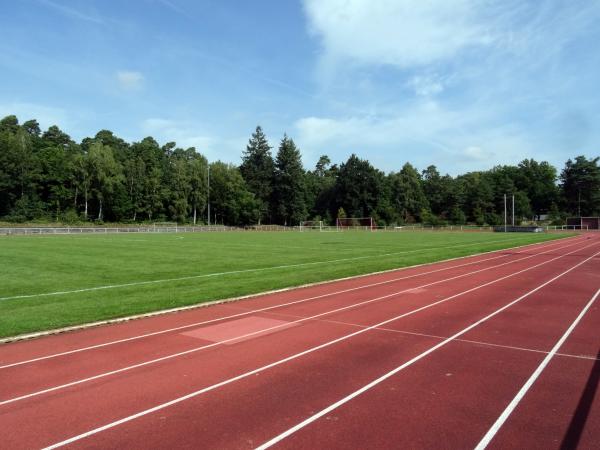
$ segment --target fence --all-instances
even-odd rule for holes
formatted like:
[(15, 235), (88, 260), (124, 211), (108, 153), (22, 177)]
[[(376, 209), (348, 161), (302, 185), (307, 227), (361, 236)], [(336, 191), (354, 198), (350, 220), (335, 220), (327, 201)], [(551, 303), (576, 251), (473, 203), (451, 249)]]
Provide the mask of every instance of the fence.
[[(261, 225), (241, 227), (221, 226), (222, 225), (208, 226), (166, 226), (146, 225), (148, 226), (126, 227), (0, 227), (0, 235), (45, 235), (68, 234), (101, 234), (124, 233), (187, 233), (210, 232), (246, 231), (272, 232), (276, 231), (281, 232), (300, 231), (304, 230), (299, 226)], [(423, 231), (431, 232), (440, 231), (469, 232), (488, 232), (493, 231), (495, 227), (485, 226), (459, 225), (435, 226), (425, 226), (418, 224), (399, 226), (358, 227), (342, 231), (334, 226), (324, 226), (320, 229), (313, 230), (313, 232), (326, 231), (338, 231), (342, 232), (353, 231), (386, 232), (400, 232)], [(547, 232), (574, 231), (586, 231), (586, 228), (570, 226), (548, 226), (540, 228)]]
[(224, 226), (152, 226), (124, 227), (0, 227), (0, 234), (9, 235), (27, 235), (31, 234), (38, 235), (61, 234), (82, 234), (137, 233), (178, 233), (201, 232), (219, 232), (244, 230), (240, 228)]

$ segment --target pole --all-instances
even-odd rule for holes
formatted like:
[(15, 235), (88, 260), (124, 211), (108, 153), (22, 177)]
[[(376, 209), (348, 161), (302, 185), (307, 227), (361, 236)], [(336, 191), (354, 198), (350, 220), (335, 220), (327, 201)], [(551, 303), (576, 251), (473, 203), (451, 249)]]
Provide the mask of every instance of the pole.
[(512, 195), (512, 225), (514, 228), (515, 224), (515, 202), (514, 204), (515, 198), (514, 200), (514, 195)]
[(508, 195), (504, 194), (504, 232), (507, 232), (507, 196)]
[(210, 166), (208, 163), (207, 168), (207, 219), (208, 225), (209, 227), (211, 222), (210, 217)]

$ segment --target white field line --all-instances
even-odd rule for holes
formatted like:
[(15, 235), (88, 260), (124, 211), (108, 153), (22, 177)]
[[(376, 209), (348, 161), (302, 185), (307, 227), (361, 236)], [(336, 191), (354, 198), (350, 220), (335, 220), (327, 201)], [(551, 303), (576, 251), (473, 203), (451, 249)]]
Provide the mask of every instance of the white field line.
[[(158, 411), (216, 389), (301, 357), (368, 331), (385, 325), (399, 319), (433, 306), (449, 299), (448, 298), (397, 316), (369, 327), (303, 351), (266, 365), (196, 391), (175, 399), (99, 427), (46, 447), (44, 450), (49, 450), (61, 447), (152, 413)], [(328, 410), (334, 409), (387, 378), (406, 367), (410, 365), (492, 317), (583, 264), (600, 253), (599, 252), (574, 266), (501, 308), (459, 332), (409, 361), (393, 371), (378, 379), (356, 392), (329, 407)], [(272, 445), (309, 423), (317, 419), (315, 415), (263, 445), (263, 449), (268, 444)], [(554, 260), (594, 245), (590, 244), (582, 248), (553, 259)], [(319, 417), (327, 413), (323, 411), (319, 413)]]
[[(524, 294), (511, 302), (475, 322), (441, 342), (418, 355), (373, 381), (320, 411), (256, 448), (256, 450), (264, 450), (274, 445), (334, 410), (374, 387), (437, 350), (460, 337), (476, 327), (490, 319), (548, 285), (599, 255), (599, 251), (579, 263)], [(396, 319), (392, 319), (379, 325), (382, 325)]]
[[(243, 269), (238, 270), (195, 275), (181, 277), (116, 284), (69, 290), (32, 294), (28, 294), (0, 297), (0, 301), (62, 295), (120, 288), (165, 283), (190, 280), (194, 279), (207, 278), (245, 273), (260, 272), (290, 268), (301, 267), (351, 261), (400, 255), (418, 252), (422, 252), (452, 248), (477, 245), (489, 243), (514, 242), (514, 239), (503, 239), (494, 241), (485, 241), (441, 247), (429, 247), (406, 251), (354, 257), (336, 259), (332, 260), (316, 261), (259, 268)], [(517, 242), (522, 240), (518, 238)]]
[[(465, 294), (510, 277), (563, 257), (586, 248), (594, 244), (590, 244), (584, 247), (555, 258), (547, 262), (542, 263), (501, 278), (470, 289), (446, 298), (391, 318), (367, 328), (348, 334), (277, 361), (229, 379), (178, 398), (169, 402), (154, 407), (103, 426), (53, 445), (47, 448), (56, 448), (81, 439), (105, 430), (183, 401), (263, 371), (290, 361), (348, 339), (405, 317), (427, 309)], [(241, 339), (258, 333), (262, 333), (268, 330), (268, 329), (229, 339), (205, 347), (210, 347), (220, 344)], [(378, 300), (377, 298), (364, 303), (367, 303)], [(317, 317), (329, 313), (324, 313), (313, 317)], [(24, 397), (26, 398), (32, 395), (39, 395), (35, 393)], [(7, 401), (10, 402), (15, 401), (23, 397), (16, 399)], [(279, 326), (269, 328), (272, 329), (279, 328)], [(379, 298), (391, 297), (387, 295)], [(311, 319), (307, 318), (296, 322)], [(338, 310), (349, 309), (347, 307)], [(42, 393), (47, 392), (48, 390), (40, 392)], [(289, 322), (287, 325), (295, 322)]]
[(571, 324), (533, 373), (488, 431), (475, 448), (475, 450), (482, 450), (486, 448), (532, 386), (569, 336), (598, 297), (600, 294), (600, 289), (598, 289), (593, 297), (589, 301), (581, 311), (575, 320)]
[[(420, 289), (445, 282), (454, 280), (523, 260), (532, 258), (539, 255), (531, 255), (517, 260), (511, 261), (470, 272), (449, 278), (405, 289), (364, 301), (327, 311), (311, 316), (302, 318), (245, 334), (221, 341), (197, 347), (176, 353), (99, 374), (60, 385), (12, 398), (0, 401), (0, 406), (33, 397), (81, 384), (98, 379), (121, 373), (160, 362), (186, 355), (207, 349), (279, 329), (286, 328), (292, 324), (296, 324), (315, 319), (327, 315), (390, 298), (400, 294)], [(443, 300), (449, 300), (472, 290), (471, 290), (449, 297)], [(525, 270), (528, 270), (538, 266), (534, 266)], [(515, 275), (512, 274), (504, 278)], [(502, 279), (492, 281), (495, 282)]]
[[(3, 365), (0, 366), (0, 370), (44, 360), (109, 346), (113, 345), (168, 333), (207, 324), (235, 318), (283, 307), (320, 299), (346, 293), (391, 283), (453, 269), (480, 263), (510, 256), (508, 255), (501, 255), (457, 265), (401, 277), (393, 278), (389, 280), (366, 284), (361, 286), (326, 293), (289, 302), (248, 311), (221, 317), (162, 330), (107, 342), (80, 348), (38, 357)], [(553, 241), (544, 245), (535, 244), (535, 249), (552, 247), (563, 242)], [(570, 247), (577, 244), (577, 242), (557, 248), (560, 249)], [(494, 250), (490, 254), (500, 252), (504, 250)], [(459, 259), (463, 259), (466, 257), (460, 257)], [(542, 255), (547, 252), (538, 254)]]

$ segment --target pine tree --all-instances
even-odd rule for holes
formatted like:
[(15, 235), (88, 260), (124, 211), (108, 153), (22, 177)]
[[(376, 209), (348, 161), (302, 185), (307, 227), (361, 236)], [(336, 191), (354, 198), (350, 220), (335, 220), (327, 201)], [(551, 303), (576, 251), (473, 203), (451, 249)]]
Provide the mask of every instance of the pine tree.
[(260, 126), (257, 126), (256, 130), (249, 141), (245, 151), (242, 156), (242, 163), (240, 167), (240, 171), (248, 188), (255, 196), (259, 203), (259, 213), (258, 222), (266, 220), (270, 221), (272, 217), (272, 209), (270, 206), (270, 202), (272, 195), (272, 183), (274, 176), (274, 164), (271, 152), (271, 148), (268, 143), (267, 139)]
[(295, 145), (293, 140), (284, 135), (279, 147), (275, 163), (275, 173), (273, 187), (273, 199), (274, 213), (276, 221), (285, 225), (296, 225), (301, 221), (306, 219), (307, 213), (305, 186), (305, 172), (302, 165), (300, 152)]

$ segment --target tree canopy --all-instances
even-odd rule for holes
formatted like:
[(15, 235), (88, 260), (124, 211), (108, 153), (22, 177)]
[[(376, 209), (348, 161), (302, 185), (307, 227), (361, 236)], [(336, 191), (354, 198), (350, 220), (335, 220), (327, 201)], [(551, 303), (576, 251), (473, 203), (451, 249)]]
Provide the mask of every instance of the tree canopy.
[[(323, 220), (332, 224), (340, 214), (350, 217), (374, 216), (378, 223), (393, 224), (420, 222), (431, 224), (454, 223), (498, 224), (504, 220), (503, 194), (515, 197), (515, 215), (518, 220), (535, 220), (546, 214), (554, 221), (560, 221), (568, 215), (600, 215), (600, 157), (579, 156), (568, 160), (560, 172), (548, 162), (526, 159), (515, 165), (505, 165), (454, 176), (443, 174), (433, 164), (421, 171), (407, 163), (398, 170), (385, 173), (355, 154), (337, 165), (325, 154), (320, 157), (313, 170), (306, 170), (302, 163), (302, 153), (291, 138), (284, 134), (274, 159), (268, 140), (261, 127), (257, 126), (243, 151), (240, 167), (219, 161), (209, 162), (200, 149), (179, 147), (175, 142), (159, 143), (149, 135), (138, 142), (127, 142), (109, 130), (102, 130), (78, 143), (56, 125), (43, 131), (35, 118), (20, 124), (16, 116), (10, 115), (0, 120), (0, 219), (10, 221), (95, 221), (128, 222), (167, 220), (193, 224), (206, 222), (210, 197), (212, 223), (231, 225), (270, 223), (296, 225), (303, 220)], [(210, 195), (208, 183), (210, 167)]]

